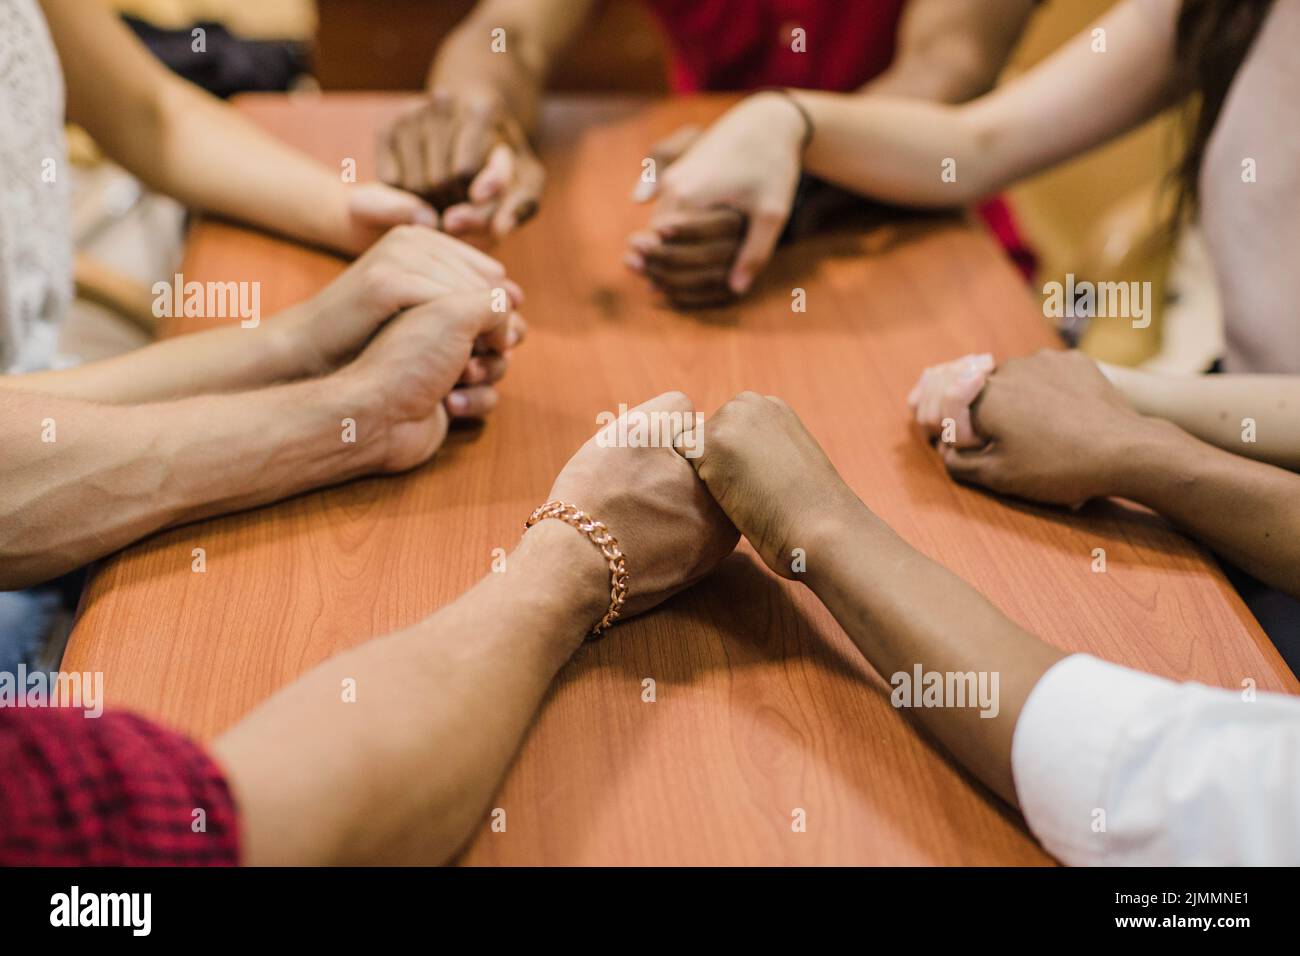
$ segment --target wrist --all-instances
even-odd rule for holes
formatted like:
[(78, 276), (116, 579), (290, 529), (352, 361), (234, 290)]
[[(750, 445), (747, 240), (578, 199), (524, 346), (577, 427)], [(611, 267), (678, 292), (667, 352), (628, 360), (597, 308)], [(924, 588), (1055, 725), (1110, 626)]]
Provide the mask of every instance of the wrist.
[(544, 519), (526, 531), (515, 550), (507, 559), (508, 573), (514, 575), (516, 584), (529, 594), (539, 622), (554, 632), (569, 654), (584, 640), (609, 607), (611, 585), (608, 565), (599, 548), (578, 530), (557, 519)]
[(793, 94), (781, 89), (771, 89), (758, 92), (747, 98), (741, 106), (754, 112), (757, 125), (776, 136), (796, 153), (801, 155), (811, 140), (813, 129), (810, 115)]
[(849, 491), (847, 498), (821, 510), (818, 517), (808, 529), (807, 570), (800, 578), (815, 592), (831, 583), (839, 570), (849, 563), (852, 552), (865, 546), (864, 542), (872, 535), (888, 527), (859, 499)]
[(1106, 494), (1124, 498), (1154, 507), (1170, 479), (1187, 473), (1198, 459), (1204, 457), (1205, 445), (1172, 423), (1162, 419), (1141, 417), (1141, 427), (1126, 430), (1126, 440), (1110, 454)]

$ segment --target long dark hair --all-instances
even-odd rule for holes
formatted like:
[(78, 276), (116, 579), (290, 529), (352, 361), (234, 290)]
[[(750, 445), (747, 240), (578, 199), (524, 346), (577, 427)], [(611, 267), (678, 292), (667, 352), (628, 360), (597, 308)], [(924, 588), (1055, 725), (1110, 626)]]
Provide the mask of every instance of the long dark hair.
[(1177, 92), (1188, 99), (1186, 148), (1174, 174), (1178, 182), (1177, 219), (1195, 212), (1199, 202), (1199, 176), (1208, 141), (1219, 118), (1232, 83), (1273, 4), (1273, 0), (1183, 0), (1176, 27), (1175, 80)]

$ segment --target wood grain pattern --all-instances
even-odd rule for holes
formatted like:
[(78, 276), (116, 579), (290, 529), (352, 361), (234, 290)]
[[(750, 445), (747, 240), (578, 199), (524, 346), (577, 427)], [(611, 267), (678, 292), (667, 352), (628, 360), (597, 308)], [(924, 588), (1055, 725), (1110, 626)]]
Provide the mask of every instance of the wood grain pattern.
[[(680, 387), (707, 413), (744, 388), (783, 395), (802, 416), (852, 486), (909, 541), (974, 584), (1018, 622), (1051, 642), (1168, 676), (1233, 687), (1249, 676), (1263, 689), (1297, 691), (1297, 684), (1207, 555), (1145, 511), (1107, 503), (1074, 515), (1008, 503), (950, 483), (935, 455), (909, 428), (904, 396), (925, 364), (982, 349), (1004, 359), (1051, 343), (1032, 298), (986, 236), (947, 220), (827, 235), (781, 251), (753, 298), (734, 308), (688, 316), (658, 305), (620, 263), (623, 239), (647, 214), (626, 200), (647, 144), (687, 120), (708, 120), (723, 101), (564, 100), (548, 107), (543, 144), (551, 179), (541, 215), (498, 251), (527, 292), (531, 334), (503, 388), (503, 404), (485, 430), (457, 433), (432, 464), (405, 477), (360, 481), (256, 511), (163, 533), (102, 564), (89, 591), (64, 664), (76, 670), (104, 670), (109, 704), (137, 710), (206, 739), (304, 670), (343, 648), (411, 623), (451, 599), (489, 569), (493, 548), (509, 548), (570, 453), (594, 430), (597, 412)], [(562, 673), (494, 804), (508, 809), (508, 833), (481, 832), (462, 857), (472, 864), (1032, 864), (1049, 862), (1018, 820), (889, 706), (887, 688), (810, 594), (769, 574), (743, 547), (713, 578), (580, 652)], [(187, 279), (259, 279), (268, 311), (309, 294), (341, 267), (327, 256), (216, 222), (195, 227), (184, 268)], [(373, 131), (402, 101), (359, 95), (243, 101), (250, 117), (331, 163), (353, 155), (368, 176)], [(790, 289), (807, 289), (808, 313), (791, 314)], [(207, 573), (190, 573), (191, 548), (207, 548)], [(791, 833), (792, 809), (807, 811), (808, 832)], [(1095, 546), (1107, 549), (1108, 572), (1090, 570)], [(641, 702), (641, 680), (657, 681), (657, 703)]]

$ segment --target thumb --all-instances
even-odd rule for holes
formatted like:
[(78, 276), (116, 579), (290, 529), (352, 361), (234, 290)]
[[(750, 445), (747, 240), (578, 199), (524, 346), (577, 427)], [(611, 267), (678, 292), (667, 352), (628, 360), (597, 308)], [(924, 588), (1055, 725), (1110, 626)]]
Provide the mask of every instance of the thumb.
[(647, 202), (658, 193), (658, 178), (664, 170), (678, 159), (701, 135), (701, 127), (692, 124), (681, 127), (652, 146), (648, 157), (654, 177), (648, 181), (644, 178), (644, 171), (632, 193), (633, 200), (637, 202)]
[(976, 450), (964, 450), (948, 444), (943, 444), (940, 451), (944, 466), (949, 475), (960, 482), (987, 486), (991, 476), (991, 471), (996, 462), (996, 449), (990, 444)]
[(437, 213), (429, 204), (413, 194), (378, 183), (372, 183), (353, 190), (349, 198), (349, 211), (357, 219), (376, 226), (390, 226), (413, 224), (436, 228), (438, 221)]
[(733, 292), (738, 295), (744, 294), (752, 285), (755, 277), (771, 257), (781, 234), (787, 216), (774, 210), (766, 210), (750, 216), (748, 230), (730, 274), (728, 283)]

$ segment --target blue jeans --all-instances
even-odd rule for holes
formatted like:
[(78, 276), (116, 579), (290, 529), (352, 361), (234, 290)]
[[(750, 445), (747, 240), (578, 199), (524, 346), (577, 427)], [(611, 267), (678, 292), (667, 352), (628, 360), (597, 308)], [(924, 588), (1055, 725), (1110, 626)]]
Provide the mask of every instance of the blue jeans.
[(62, 596), (58, 589), (50, 586), (21, 591), (0, 592), (0, 671), (14, 673), (20, 662), (29, 665), (34, 664), (49, 634), (54, 619), (62, 604)]

